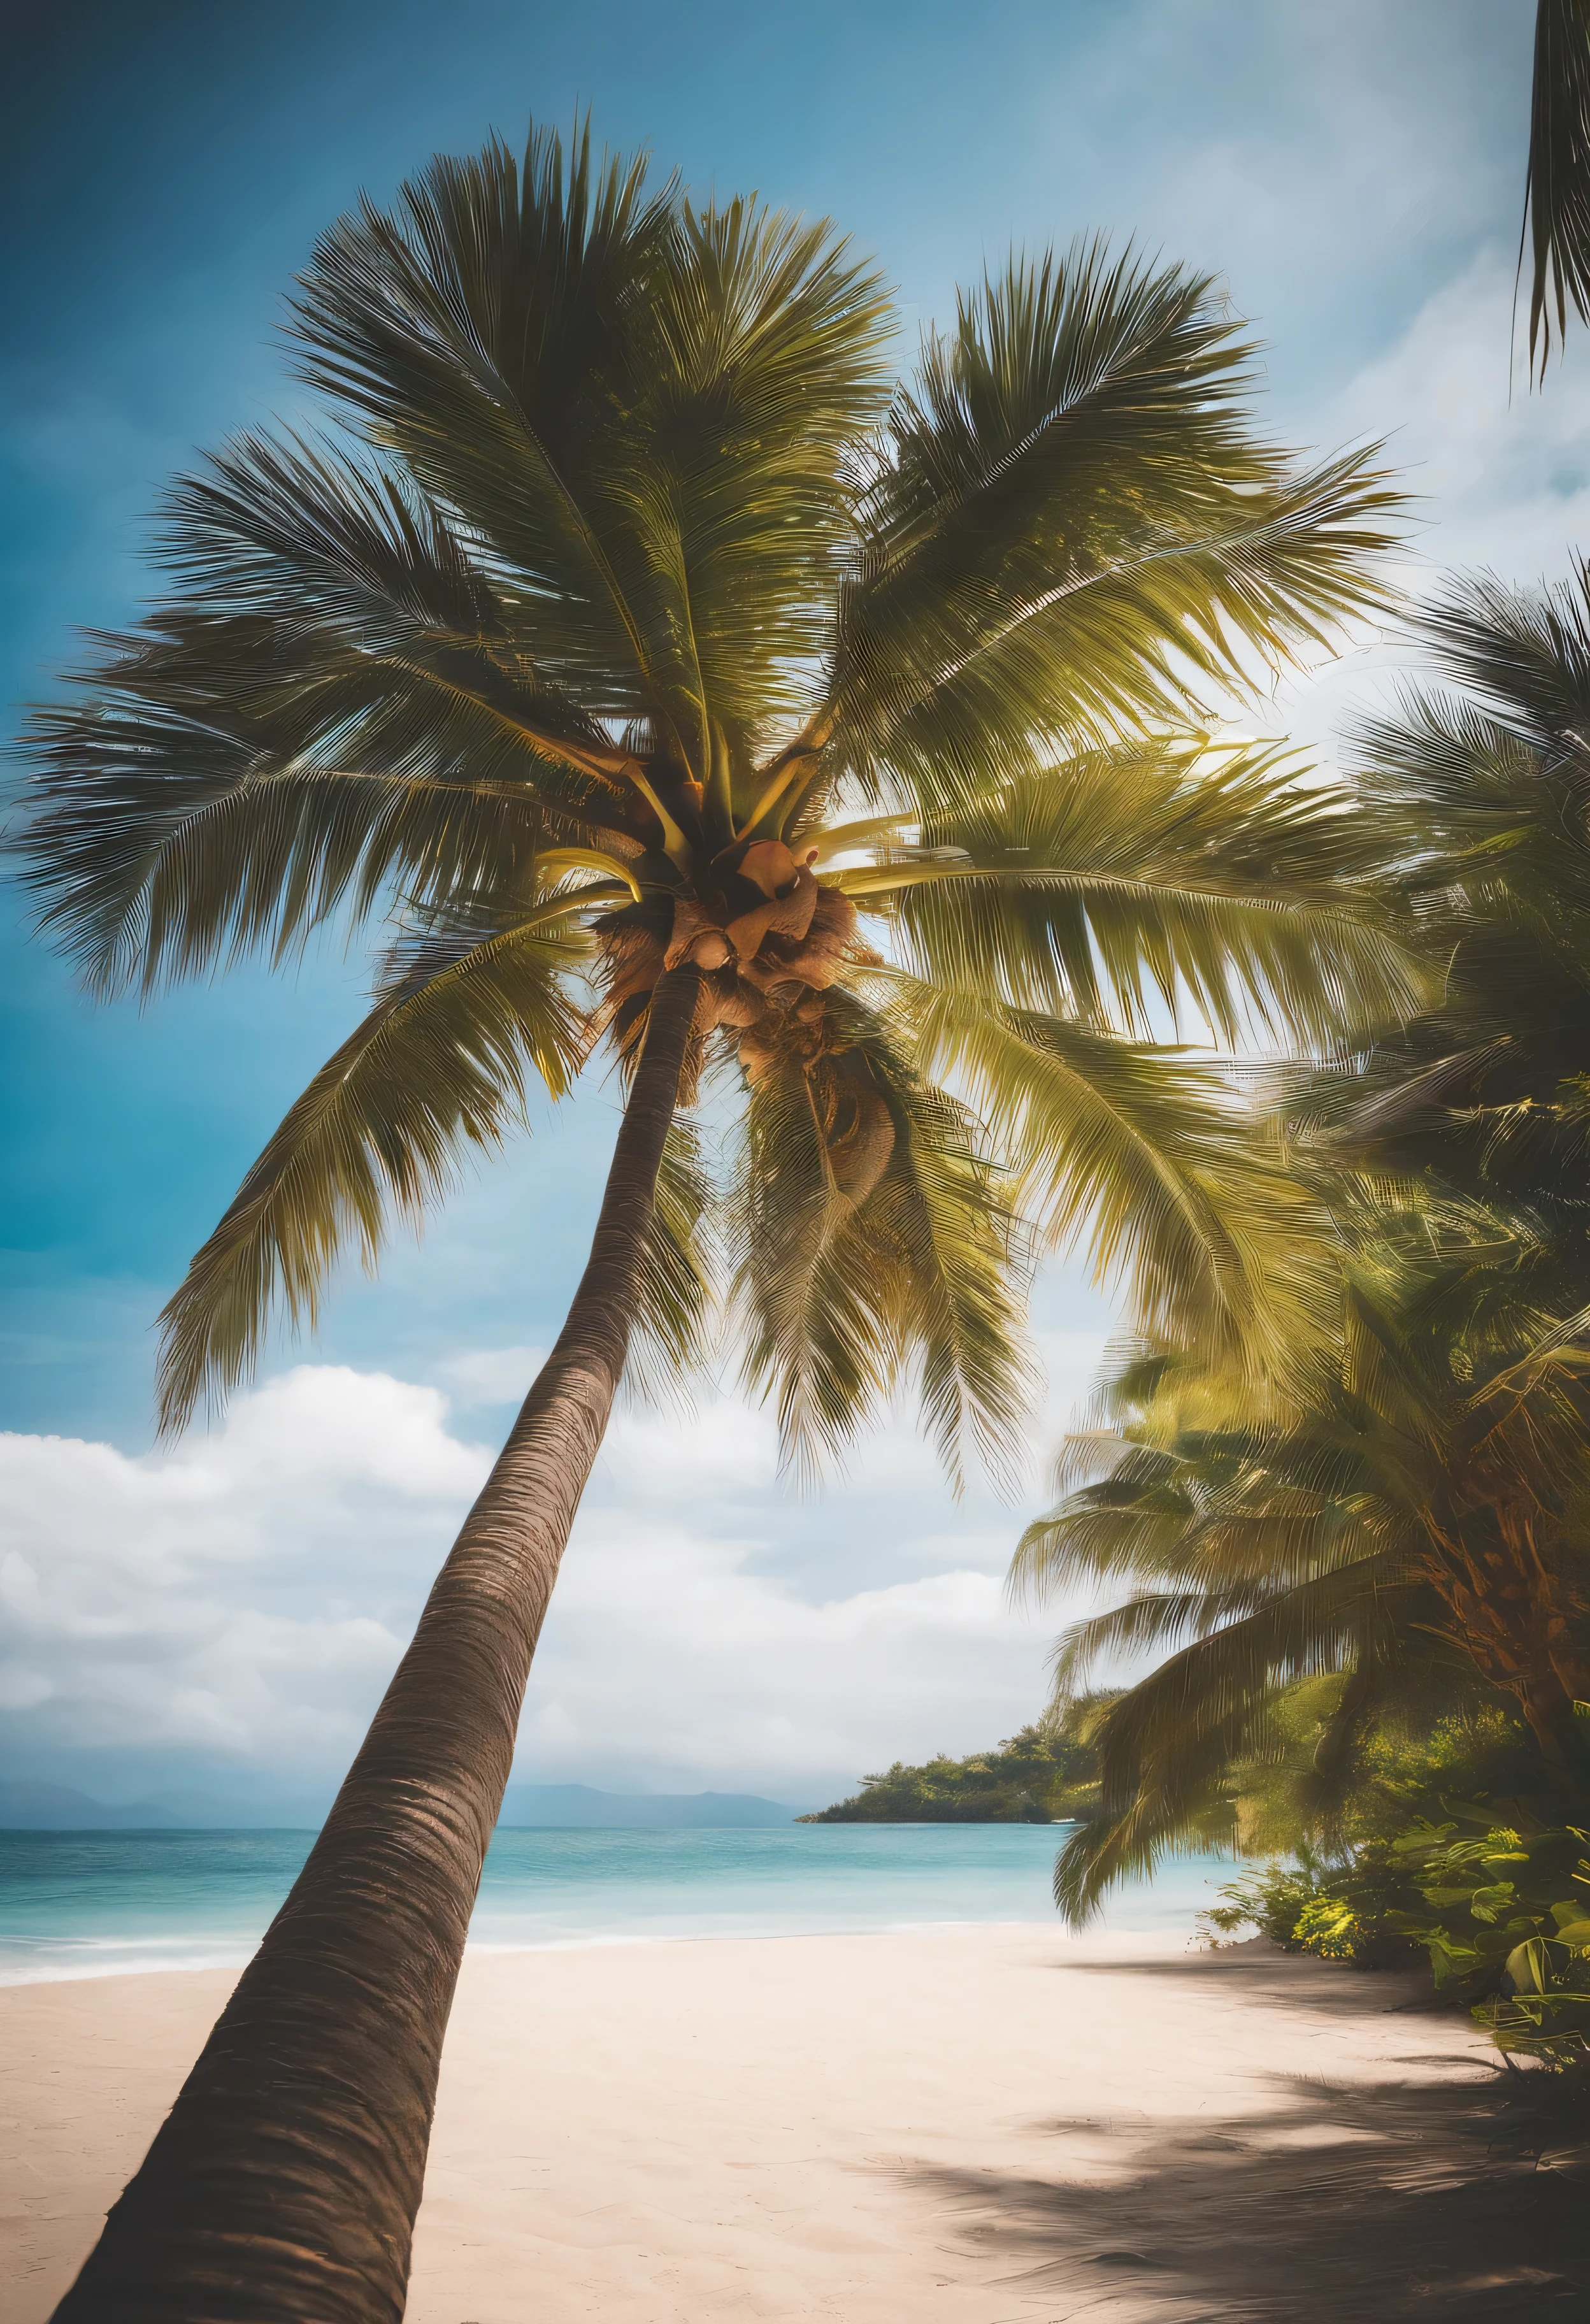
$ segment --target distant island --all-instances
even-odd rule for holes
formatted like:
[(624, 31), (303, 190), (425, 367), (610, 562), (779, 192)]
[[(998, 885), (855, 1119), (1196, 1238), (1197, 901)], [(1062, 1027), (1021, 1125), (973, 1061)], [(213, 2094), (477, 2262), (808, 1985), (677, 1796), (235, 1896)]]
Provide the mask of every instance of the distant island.
[(1046, 1822), (1085, 1819), (1098, 1810), (1098, 1759), (1090, 1745), (1069, 1729), (1080, 1722), (1069, 1716), (1063, 1727), (1054, 1731), (1031, 1724), (991, 1750), (954, 1760), (942, 1755), (920, 1766), (896, 1763), (886, 1772), (864, 1776), (861, 1790), (852, 1798), (796, 1820), (803, 1822)]

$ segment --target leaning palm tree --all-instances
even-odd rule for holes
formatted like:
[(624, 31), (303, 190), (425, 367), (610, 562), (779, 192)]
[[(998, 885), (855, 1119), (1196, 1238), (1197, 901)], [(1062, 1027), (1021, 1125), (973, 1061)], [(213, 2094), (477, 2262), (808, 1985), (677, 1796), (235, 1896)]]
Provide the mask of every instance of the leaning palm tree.
[[(136, 633), (107, 641), (78, 703), (40, 717), (33, 865), (48, 926), (100, 989), (207, 971), (253, 947), (282, 960), (320, 927), (394, 918), (370, 1013), (290, 1111), (166, 1310), (161, 1398), (168, 1426), (244, 1375), (273, 1313), (311, 1319), (333, 1260), (442, 1192), (459, 1157), (503, 1136), (533, 1078), (556, 1096), (602, 1044), (629, 1091), (589, 1261), (564, 1328), (449, 1558), (314, 1851), (60, 2315), (67, 2318), (384, 2319), (400, 2315), (444, 2026), (543, 1612), (638, 1322), (686, 1355), (711, 1292), (695, 1224), (710, 1203), (729, 1246), (750, 1384), (775, 1396), (793, 1455), (835, 1447), (908, 1375), (951, 1467), (966, 1436), (998, 1455), (1022, 1399), (1017, 1268), (1024, 1235), (1085, 1231), (1146, 1309), (1259, 1368), (1307, 1323), (1309, 1269), (1287, 1268), (1311, 1215), (1257, 1154), (1218, 1087), (1153, 1040), (1179, 1010), (1217, 1033), (1255, 1018), (1308, 1041), (1407, 1000), (1402, 955), (1336, 880), (1356, 845), (1350, 823), (1267, 749), (1211, 745), (1198, 710), (1366, 605), (1391, 496), (1366, 456), (1302, 468), (1258, 440), (1245, 405), (1245, 352), (1208, 282), (1090, 246), (1007, 268), (970, 296), (909, 386), (888, 387), (885, 292), (831, 234), (740, 200), (709, 207), (538, 134), (526, 156), (437, 161), (389, 213), (366, 208), (321, 241), (293, 310), (302, 374), (329, 402), (331, 435), (246, 438), (174, 490), (166, 543), (173, 589)], [(737, 1105), (743, 1132), (729, 1184), (703, 1175), (686, 1123), (704, 1074)]]

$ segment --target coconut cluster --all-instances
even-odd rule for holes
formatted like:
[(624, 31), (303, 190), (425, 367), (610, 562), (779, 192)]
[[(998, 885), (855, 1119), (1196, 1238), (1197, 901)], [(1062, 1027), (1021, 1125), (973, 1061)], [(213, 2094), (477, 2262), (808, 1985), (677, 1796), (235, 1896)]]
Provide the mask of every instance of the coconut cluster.
[(626, 1047), (638, 1033), (649, 996), (662, 973), (690, 964), (702, 973), (694, 1029), (699, 1038), (719, 1026), (738, 1028), (740, 1059), (752, 1080), (765, 1073), (775, 1057), (795, 1049), (813, 1060), (826, 1047), (823, 996), (847, 966), (878, 958), (856, 942), (856, 908), (841, 891), (820, 883), (813, 869), (816, 850), (798, 858), (782, 840), (738, 842), (712, 862), (692, 891), (652, 899), (611, 917), (602, 934), (609, 971), (608, 999), (615, 1031)]

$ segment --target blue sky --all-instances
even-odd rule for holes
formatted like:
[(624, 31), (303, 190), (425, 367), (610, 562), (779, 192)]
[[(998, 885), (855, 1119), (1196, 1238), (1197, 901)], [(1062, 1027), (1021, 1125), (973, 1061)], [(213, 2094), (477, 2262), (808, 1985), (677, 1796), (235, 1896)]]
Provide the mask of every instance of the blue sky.
[[(1506, 336), (1527, 128), (1530, 0), (818, 0), (796, 11), (750, 5), (261, 0), (252, 7), (59, 0), (10, 32), (0, 146), (3, 691), (14, 703), (48, 692), (77, 628), (127, 618), (146, 585), (139, 548), (161, 483), (198, 447), (296, 404), (273, 335), (282, 296), (314, 234), (365, 188), (379, 198), (430, 154), (591, 106), (598, 139), (648, 146), (692, 181), (837, 217), (900, 286), (904, 354), (986, 259), (1102, 226), (1219, 275), (1267, 341), (1268, 417), (1282, 438), (1319, 445), (1384, 431), (1428, 504), (1412, 586), (1448, 564), (1487, 561), (1515, 578), (1563, 570), (1590, 508), (1584, 349), (1533, 399), (1509, 392)], [(276, 1118), (357, 1010), (362, 966), (327, 952), (287, 981), (251, 970), (151, 1005), (90, 1009), (1, 898), (0, 1068), (10, 1102), (0, 1172), (0, 1421), (14, 1460), (11, 1660), (0, 1636), (0, 1739), (13, 1766), (125, 1793), (135, 1783), (324, 1782), (351, 1742), (534, 1348), (548, 1340), (574, 1272), (613, 1111), (600, 1087), (460, 1196), (417, 1253), (400, 1247), (379, 1284), (344, 1280), (313, 1349), (279, 1351), (226, 1432), (173, 1454), (149, 1452), (150, 1320)], [(978, 1498), (956, 1512), (901, 1430), (813, 1510), (779, 1498), (764, 1425), (727, 1399), (697, 1416), (694, 1461), (660, 1483), (681, 1434), (631, 1418), (602, 1469), (532, 1692), (522, 1773), (620, 1782), (747, 1782), (808, 1798), (880, 1756), (988, 1742), (1037, 1708), (1044, 1630), (1000, 1610), (997, 1586), (1016, 1520)], [(1365, 640), (1344, 665), (1273, 707), (1328, 755), (1343, 709), (1383, 685), (1398, 651)], [(1080, 1385), (1107, 1311), (1063, 1268), (1042, 1291), (1055, 1415)], [(694, 1606), (688, 1625), (636, 1609)]]

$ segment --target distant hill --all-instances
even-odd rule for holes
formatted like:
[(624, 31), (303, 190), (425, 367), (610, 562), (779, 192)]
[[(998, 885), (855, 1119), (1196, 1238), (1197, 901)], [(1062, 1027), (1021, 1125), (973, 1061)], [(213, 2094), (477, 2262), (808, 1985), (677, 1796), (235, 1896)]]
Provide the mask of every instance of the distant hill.
[[(41, 1782), (0, 1781), (0, 1830), (59, 1831), (178, 1830), (317, 1827), (321, 1816), (301, 1800), (262, 1812), (257, 1806), (242, 1807), (206, 1794), (170, 1794), (162, 1798), (112, 1806), (72, 1787)], [(671, 1829), (786, 1826), (797, 1820), (795, 1808), (753, 1795), (705, 1793), (689, 1795), (619, 1795), (580, 1784), (510, 1784), (500, 1821), (504, 1828)]]
[(798, 1818), (795, 1808), (757, 1796), (705, 1792), (688, 1795), (611, 1794), (580, 1784), (540, 1785), (510, 1784), (499, 1821), (501, 1828), (545, 1827), (620, 1829), (740, 1828), (792, 1824)]
[(41, 1782), (0, 1781), (0, 1829), (54, 1831), (164, 1829), (178, 1828), (181, 1820), (152, 1801), (111, 1807), (74, 1788)]

